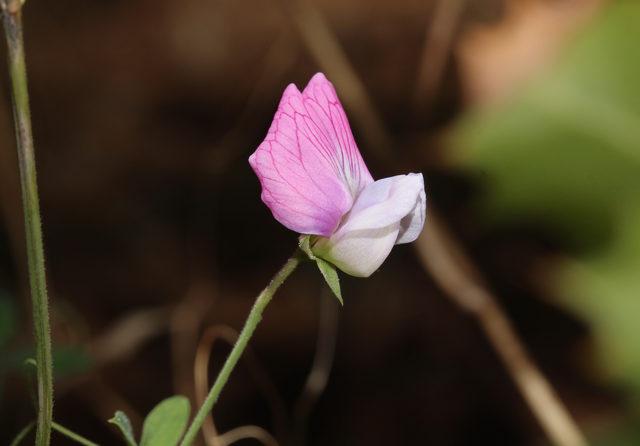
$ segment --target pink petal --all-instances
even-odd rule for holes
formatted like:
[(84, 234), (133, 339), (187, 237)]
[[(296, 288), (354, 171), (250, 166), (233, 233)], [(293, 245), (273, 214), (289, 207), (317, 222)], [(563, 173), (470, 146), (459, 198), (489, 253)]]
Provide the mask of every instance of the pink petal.
[(313, 120), (319, 127), (320, 132), (328, 138), (328, 143), (323, 144), (325, 152), (337, 165), (337, 173), (342, 175), (345, 183), (346, 182), (354, 200), (363, 188), (374, 181), (361, 156), (350, 128), (346, 114), (338, 98), (334, 87), (322, 73), (317, 73), (312, 78), (302, 93), (307, 107)]
[(262, 184), (262, 199), (277, 220), (290, 229), (300, 233), (330, 236), (338, 225), (341, 219), (350, 209), (359, 192), (373, 180), (357, 148), (344, 111), (330, 82), (320, 73), (314, 76), (302, 93), (292, 84), (286, 88), (266, 138), (248, 160)]

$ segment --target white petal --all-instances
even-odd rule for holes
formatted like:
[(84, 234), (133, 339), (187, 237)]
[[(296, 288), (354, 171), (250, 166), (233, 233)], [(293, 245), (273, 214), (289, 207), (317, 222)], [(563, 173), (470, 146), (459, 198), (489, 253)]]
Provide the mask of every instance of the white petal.
[(344, 272), (359, 277), (368, 277), (381, 265), (397, 242), (403, 243), (417, 237), (424, 222), (424, 208), (425, 198), (422, 174), (408, 174), (383, 179), (366, 186), (357, 198), (350, 212), (346, 215), (335, 233), (329, 238), (319, 238), (312, 248), (315, 254), (334, 264)]
[(419, 198), (424, 194), (424, 182), (421, 174), (409, 174), (391, 177), (379, 180), (365, 187), (356, 200), (348, 215), (344, 217), (343, 221), (336, 232), (357, 230), (362, 229), (382, 228), (400, 221), (413, 211)]
[(400, 221), (400, 229), (398, 238), (396, 244), (410, 243), (417, 239), (423, 228), (426, 215), (426, 196), (423, 188), (420, 193), (414, 208), (411, 212)]
[(366, 229), (353, 231), (343, 234), (341, 238), (320, 238), (312, 249), (316, 255), (329, 261), (345, 273), (358, 277), (367, 277), (377, 270), (388, 256), (398, 236), (399, 222), (383, 228)]

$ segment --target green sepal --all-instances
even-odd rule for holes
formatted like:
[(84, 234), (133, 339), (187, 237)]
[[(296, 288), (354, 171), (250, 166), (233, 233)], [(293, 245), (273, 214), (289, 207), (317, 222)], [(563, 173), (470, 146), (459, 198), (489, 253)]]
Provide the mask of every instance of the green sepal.
[(137, 446), (135, 439), (134, 433), (131, 422), (127, 415), (121, 411), (116, 411), (113, 417), (108, 422), (117, 426), (121, 432), (128, 446)]
[(313, 253), (311, 249), (310, 235), (301, 235), (299, 238), (299, 247), (301, 251), (305, 253), (308, 257), (308, 258), (312, 260), (316, 260), (316, 257)]
[(306, 254), (311, 260), (315, 261), (327, 284), (342, 306), (344, 305), (339, 282), (339, 277), (335, 266), (329, 262), (317, 256), (312, 252), (310, 238), (313, 236), (307, 235), (301, 235), (299, 239), (299, 249)]
[(334, 265), (320, 258), (316, 258), (315, 261), (327, 284), (342, 306), (344, 305), (340, 287), (339, 276), (336, 269)]

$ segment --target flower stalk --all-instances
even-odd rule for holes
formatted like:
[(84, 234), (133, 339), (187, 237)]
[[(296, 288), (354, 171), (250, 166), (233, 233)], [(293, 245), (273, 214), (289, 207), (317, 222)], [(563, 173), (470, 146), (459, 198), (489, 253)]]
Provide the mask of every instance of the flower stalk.
[(198, 411), (184, 436), (180, 446), (191, 446), (209, 413), (213, 408), (238, 361), (242, 355), (257, 326), (261, 320), (263, 312), (277, 290), (297, 267), (308, 256), (299, 250), (296, 251), (273, 277), (271, 281), (256, 299), (243, 328), (233, 348), (224, 364), (203, 404)]
[(38, 395), (38, 406), (36, 446), (49, 446), (52, 422), (53, 394), (52, 361), (48, 303), (44, 255), (33, 139), (30, 112), (21, 13), (23, 1), (19, 0), (0, 0), (0, 7), (7, 45), (8, 65), (12, 94), (13, 111), (17, 145), (25, 226), (26, 242), (36, 348)]

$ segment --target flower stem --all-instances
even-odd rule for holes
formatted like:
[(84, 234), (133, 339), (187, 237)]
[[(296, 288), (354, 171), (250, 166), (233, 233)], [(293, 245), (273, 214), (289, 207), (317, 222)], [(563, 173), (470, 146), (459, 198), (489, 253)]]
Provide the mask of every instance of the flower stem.
[(35, 422), (32, 421), (19, 432), (14, 439), (10, 444), (10, 446), (19, 446), (22, 442), (27, 436), (35, 426)]
[(261, 320), (263, 311), (271, 300), (276, 291), (306, 256), (302, 253), (297, 251), (274, 276), (270, 283), (258, 296), (251, 310), (243, 328), (233, 348), (215, 381), (203, 404), (194, 418), (183, 439), (180, 446), (189, 446), (193, 443), (198, 432), (202, 426), (207, 416), (217, 401), (221, 392), (234, 368), (245, 349), (257, 326)]
[(33, 312), (33, 320), (35, 333), (38, 391), (38, 409), (36, 446), (49, 446), (50, 440), (53, 400), (52, 362), (48, 304), (46, 285), (45, 267), (35, 161), (29, 103), (21, 15), (22, 0), (0, 0), (0, 5), (8, 50), (8, 65), (12, 91), (13, 109), (21, 182), (27, 249), (28, 264)]
[(70, 430), (59, 424), (55, 422), (52, 422), (53, 429), (70, 439), (82, 445), (87, 446), (98, 446), (97, 444)]
[[(82, 445), (87, 446), (98, 446), (97, 444), (72, 431), (57, 423), (52, 421), (52, 429)], [(10, 446), (19, 446), (22, 441), (34, 428), (35, 422), (32, 421), (26, 426), (22, 429), (12, 442)]]

